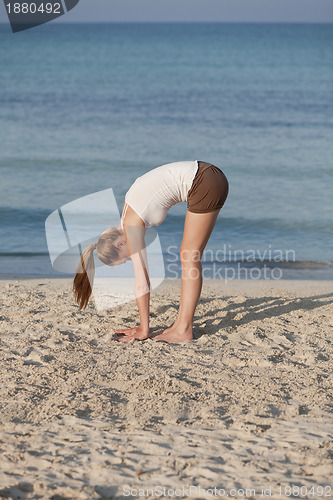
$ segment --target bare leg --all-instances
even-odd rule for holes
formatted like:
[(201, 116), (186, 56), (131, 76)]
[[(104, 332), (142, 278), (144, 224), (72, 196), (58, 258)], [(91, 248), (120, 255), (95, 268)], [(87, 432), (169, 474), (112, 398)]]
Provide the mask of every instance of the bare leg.
[(194, 312), (200, 296), (202, 287), (202, 269), (201, 262), (202, 254), (214, 227), (220, 209), (211, 212), (200, 214), (187, 211), (185, 222), (183, 238), (180, 250), (181, 263), (182, 267), (181, 289), (180, 304), (177, 318), (174, 324), (159, 335), (155, 336), (154, 340), (163, 340), (169, 342), (177, 342), (191, 340), (193, 339), (192, 326)]

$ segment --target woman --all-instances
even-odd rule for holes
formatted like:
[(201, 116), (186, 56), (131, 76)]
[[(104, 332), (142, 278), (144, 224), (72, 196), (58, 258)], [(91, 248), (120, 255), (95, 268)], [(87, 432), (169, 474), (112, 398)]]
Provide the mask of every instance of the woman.
[(98, 258), (106, 265), (118, 265), (132, 259), (135, 276), (135, 293), (141, 325), (133, 328), (117, 330), (117, 333), (126, 335), (117, 340), (128, 341), (135, 339), (142, 340), (149, 337), (149, 313), (150, 285), (144, 236), (147, 228), (161, 224), (165, 218), (168, 210), (174, 204), (187, 201), (187, 210), (180, 252), (182, 271), (180, 304), (177, 318), (174, 324), (153, 338), (168, 342), (188, 341), (193, 339), (192, 326), (194, 312), (200, 296), (202, 285), (202, 273), (201, 260), (203, 252), (214, 226), (220, 210), (224, 204), (228, 194), (228, 182), (223, 172), (217, 167), (209, 163), (198, 161), (183, 161), (160, 166), (148, 172), (136, 180), (126, 194), (120, 225), (116, 228), (109, 228), (100, 237), (96, 245), (89, 245), (84, 251), (75, 277), (73, 286), (75, 297), (81, 309), (86, 307), (91, 293), (94, 274), (94, 261), (93, 252), (96, 248)]

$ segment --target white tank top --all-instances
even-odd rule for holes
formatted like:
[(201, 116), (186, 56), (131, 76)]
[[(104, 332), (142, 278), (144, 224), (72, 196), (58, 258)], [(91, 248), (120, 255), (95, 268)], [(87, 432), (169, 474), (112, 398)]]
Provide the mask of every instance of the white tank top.
[[(183, 161), (162, 165), (152, 170), (137, 178), (125, 195), (125, 203), (131, 207), (144, 222), (146, 228), (159, 225), (163, 222), (170, 207), (179, 202), (186, 202), (188, 192), (190, 189), (198, 168), (198, 161)], [(123, 220), (126, 215), (127, 206), (122, 214), (121, 223), (123, 229)]]

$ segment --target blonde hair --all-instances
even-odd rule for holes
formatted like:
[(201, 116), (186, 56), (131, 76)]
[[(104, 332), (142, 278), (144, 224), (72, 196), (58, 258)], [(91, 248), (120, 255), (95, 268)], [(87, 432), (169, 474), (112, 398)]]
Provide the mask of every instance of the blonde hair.
[(107, 265), (112, 265), (113, 261), (119, 260), (119, 253), (117, 247), (113, 244), (118, 237), (123, 235), (123, 232), (113, 226), (102, 233), (97, 243), (89, 245), (85, 248), (81, 256), (76, 272), (73, 283), (73, 289), (75, 300), (78, 304), (80, 310), (86, 308), (91, 295), (95, 272), (94, 256), (93, 253), (96, 248), (99, 260)]

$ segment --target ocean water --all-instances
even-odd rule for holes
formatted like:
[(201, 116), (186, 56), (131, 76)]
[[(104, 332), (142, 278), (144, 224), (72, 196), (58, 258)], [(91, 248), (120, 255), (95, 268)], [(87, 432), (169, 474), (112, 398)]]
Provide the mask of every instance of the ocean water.
[[(197, 159), (214, 163), (222, 169), (229, 180), (230, 192), (207, 247), (207, 267), (217, 262), (224, 266), (251, 268), (279, 267), (287, 278), (333, 279), (332, 169), (333, 147), (333, 30), (331, 25), (271, 24), (134, 24), (48, 24), (13, 35), (7, 24), (0, 24), (0, 167), (1, 177), (0, 224), (0, 275), (62, 275), (51, 267), (45, 235), (45, 220), (53, 211), (77, 198), (112, 187), (120, 212), (125, 193), (136, 177), (157, 166), (174, 161)], [(171, 208), (164, 223), (157, 229), (167, 264), (171, 252), (180, 247), (186, 207), (184, 202)]]

